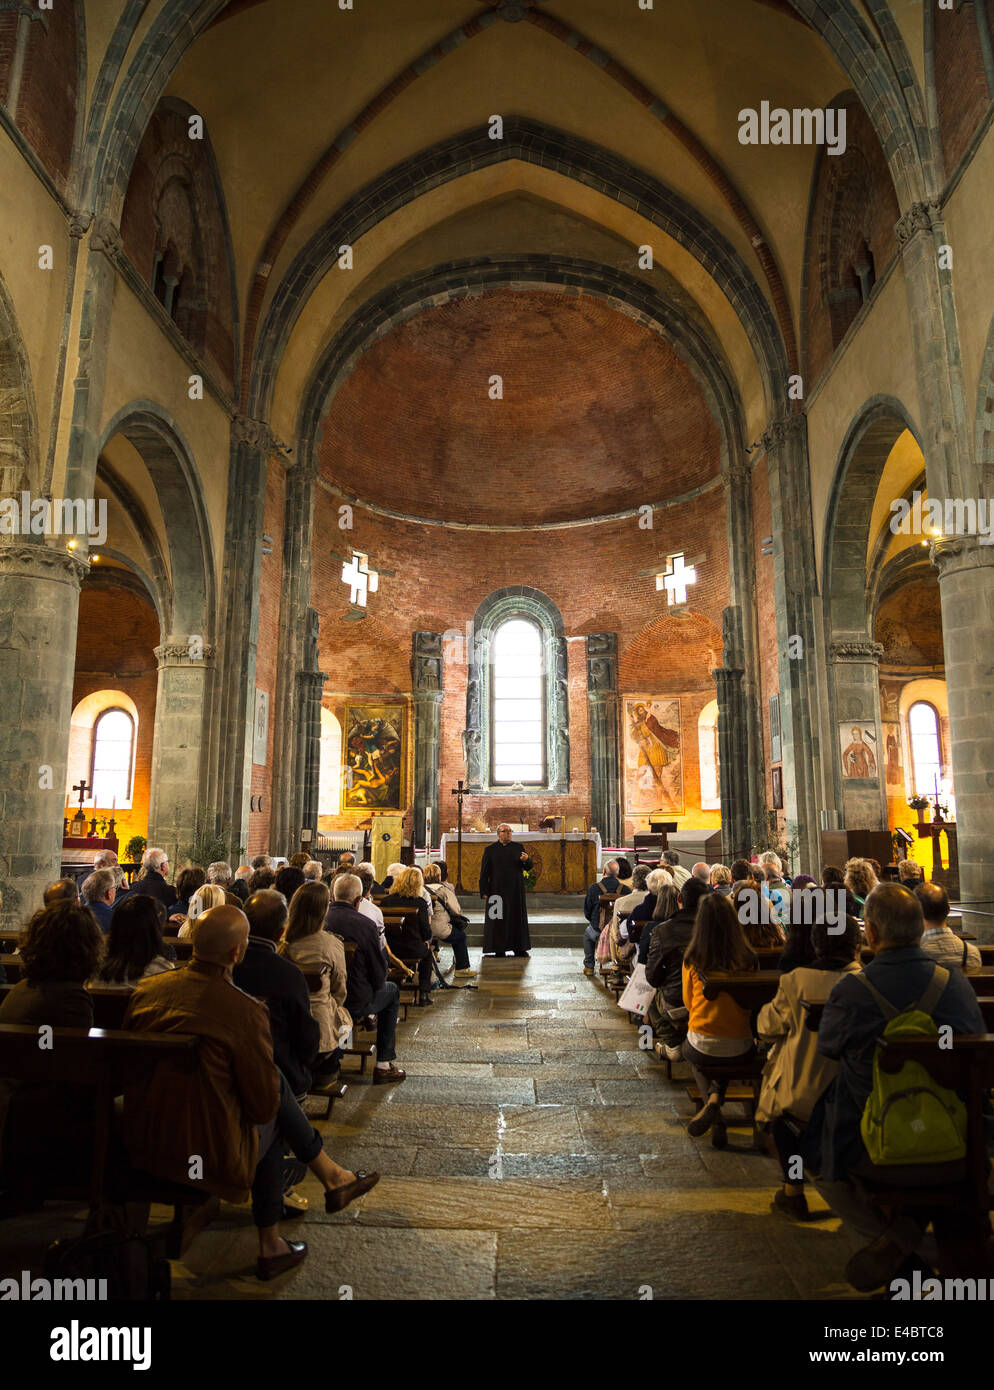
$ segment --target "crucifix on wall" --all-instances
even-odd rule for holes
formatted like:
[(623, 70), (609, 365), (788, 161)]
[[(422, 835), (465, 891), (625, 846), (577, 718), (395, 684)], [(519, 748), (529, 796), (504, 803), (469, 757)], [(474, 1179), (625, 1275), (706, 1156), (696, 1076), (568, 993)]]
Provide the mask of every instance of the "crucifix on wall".
[(667, 556), (662, 570), (655, 568), (640, 572), (642, 577), (654, 577), (657, 590), (665, 590), (669, 607), (681, 607), (687, 603), (687, 588), (696, 583), (698, 578), (697, 567), (704, 556), (694, 557), (689, 563), (684, 552), (679, 552)]

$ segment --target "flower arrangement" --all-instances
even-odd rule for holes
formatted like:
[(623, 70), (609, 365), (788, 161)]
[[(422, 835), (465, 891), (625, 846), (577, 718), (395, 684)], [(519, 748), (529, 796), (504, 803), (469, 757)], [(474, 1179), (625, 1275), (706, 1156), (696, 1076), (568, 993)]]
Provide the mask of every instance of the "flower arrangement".
[(537, 882), (537, 872), (533, 869), (523, 871), (523, 879), (526, 891), (533, 890)]
[(908, 799), (908, 803), (909, 807), (919, 812), (921, 812), (930, 805), (929, 798), (917, 794)]

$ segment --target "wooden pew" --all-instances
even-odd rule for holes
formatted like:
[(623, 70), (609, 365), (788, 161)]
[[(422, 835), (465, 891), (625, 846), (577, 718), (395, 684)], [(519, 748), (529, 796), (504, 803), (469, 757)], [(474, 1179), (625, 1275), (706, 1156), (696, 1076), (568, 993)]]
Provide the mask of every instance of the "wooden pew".
[[(343, 1047), (343, 1056), (357, 1056), (360, 1060), (360, 1075), (365, 1073), (367, 1060), (375, 1054), (375, 1044), (370, 1043), (358, 1044), (354, 1030), (352, 1046)], [(343, 942), (346, 958), (346, 968), (348, 969), (355, 955), (356, 949), (356, 942), (339, 937)], [(359, 1020), (354, 1020), (355, 1030), (359, 1025)]]
[(779, 986), (780, 972), (772, 969), (724, 975), (715, 974), (705, 980), (703, 990), (706, 999), (713, 1000), (722, 992), (730, 994), (740, 1006), (750, 1012), (754, 1012), (773, 999)]
[[(308, 1096), (317, 1096), (327, 1101), (323, 1119), (328, 1120), (332, 1113), (334, 1102), (344, 1097), (347, 1091), (347, 1085), (337, 1079), (331, 1082), (319, 1083), (312, 1083), (308, 1091)], [(315, 996), (321, 989), (324, 981), (329, 973), (329, 964), (323, 963), (318, 967), (307, 969), (300, 967), (308, 986), (309, 993)]]
[[(765, 1060), (764, 1055), (756, 1055), (742, 1060), (727, 1060), (715, 1059), (705, 1064), (695, 1063), (708, 1080), (734, 1081), (743, 1083), (743, 1094), (733, 1094), (731, 1090), (727, 1093), (727, 1101), (738, 1100), (745, 1104), (752, 1124), (752, 1143), (754, 1149), (764, 1151), (766, 1147), (756, 1126), (756, 1115)], [(712, 975), (704, 981), (703, 990), (706, 999), (713, 1000), (721, 993), (728, 993), (744, 1009), (752, 1014), (775, 997), (781, 974), (773, 969), (735, 974)], [(700, 1097), (695, 1087), (688, 1087), (688, 1095), (704, 1104), (707, 1097)], [(712, 1145), (717, 1147), (718, 1132), (712, 1130)]]
[[(402, 950), (396, 948), (397, 939), (401, 936), (406, 922), (412, 930), (417, 931), (418, 916), (417, 911), (403, 908), (395, 910), (383, 910), (386, 939), (392, 953), (406, 966), (416, 972), (419, 962), (416, 958), (406, 956)], [(420, 994), (420, 984), (417, 973), (412, 981), (397, 981), (399, 989), (412, 991), (412, 1004), (417, 1004)]]
[[(802, 1002), (802, 1008), (804, 1009), (806, 1026), (813, 1031), (817, 1031), (820, 1025), (824, 1005)], [(984, 1019), (985, 1025), (994, 1033), (994, 992), (988, 997), (978, 996), (977, 1001)]]
[(6, 975), (6, 983), (15, 984), (23, 977), (23, 960), (19, 955), (5, 954), (0, 957), (0, 963)]
[[(198, 1230), (219, 1208), (218, 1200), (201, 1189), (175, 1184), (121, 1165), (123, 1150), (115, 1151), (115, 1099), (127, 1085), (138, 1084), (160, 1063), (167, 1062), (186, 1072), (197, 1066), (199, 1038), (187, 1035), (54, 1028), (52, 1049), (39, 1049), (37, 1025), (0, 1025), (0, 1076), (12, 1080), (92, 1090), (94, 1094), (94, 1129), (89, 1183), (81, 1182), (78, 1175), (64, 1174), (47, 1185), (45, 1196), (76, 1200), (88, 1198), (91, 1209), (110, 1203), (159, 1203), (174, 1207), (174, 1217), (167, 1232), (166, 1247), (169, 1258), (178, 1258), (189, 1244), (194, 1224)], [(191, 1214), (196, 1208), (199, 1219), (191, 1223)]]

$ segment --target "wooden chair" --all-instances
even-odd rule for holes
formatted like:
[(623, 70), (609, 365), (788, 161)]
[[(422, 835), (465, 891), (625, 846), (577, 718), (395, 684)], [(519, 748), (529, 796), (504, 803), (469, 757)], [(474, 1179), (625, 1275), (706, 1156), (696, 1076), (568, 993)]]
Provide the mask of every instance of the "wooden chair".
[[(370, 1043), (360, 1044), (356, 1040), (354, 1031), (352, 1045), (343, 1048), (343, 1056), (357, 1056), (360, 1060), (360, 1075), (364, 1074), (367, 1062), (375, 1053), (375, 1044)], [(346, 968), (348, 969), (354, 958), (356, 950), (356, 942), (339, 938), (343, 940), (346, 958)], [(358, 1019), (354, 1022), (358, 1028)]]

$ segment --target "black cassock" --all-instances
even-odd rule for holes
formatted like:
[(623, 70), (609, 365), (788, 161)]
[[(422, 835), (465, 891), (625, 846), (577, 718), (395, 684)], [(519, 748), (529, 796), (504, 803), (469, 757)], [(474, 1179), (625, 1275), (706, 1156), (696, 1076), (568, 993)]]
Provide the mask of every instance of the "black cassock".
[(482, 858), (479, 892), (488, 899), (484, 906), (484, 953), (503, 955), (507, 951), (524, 952), (530, 949), (525, 887), (522, 874), (533, 866), (531, 858), (522, 860), (523, 846), (512, 841), (504, 845), (499, 841), (487, 847)]

